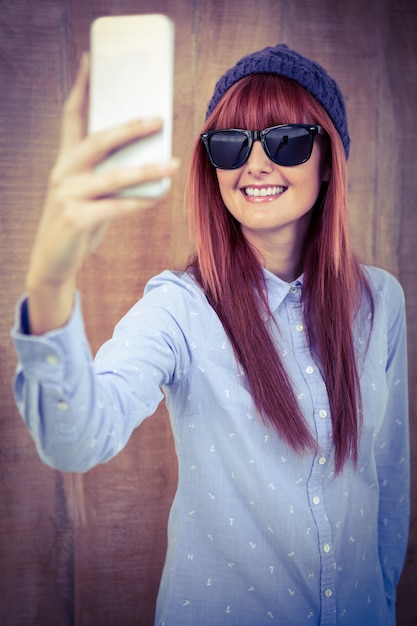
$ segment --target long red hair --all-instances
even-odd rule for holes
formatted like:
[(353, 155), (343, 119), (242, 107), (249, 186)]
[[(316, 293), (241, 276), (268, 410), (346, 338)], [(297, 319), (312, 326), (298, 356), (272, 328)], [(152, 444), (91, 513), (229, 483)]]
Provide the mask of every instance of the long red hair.
[[(304, 316), (311, 349), (317, 358), (326, 384), (331, 409), (336, 471), (339, 472), (349, 458), (356, 464), (362, 412), (358, 371), (352, 332), (352, 324), (363, 293), (368, 295), (372, 311), (372, 297), (360, 265), (354, 256), (349, 242), (347, 208), (346, 160), (342, 143), (327, 113), (311, 94), (292, 80), (272, 74), (255, 74), (242, 79), (228, 90), (203, 126), (202, 132), (216, 128), (237, 128), (260, 129), (283, 123), (305, 123), (320, 124), (327, 132), (331, 163), (331, 176), (315, 204), (304, 252), (304, 285), (303, 296)], [(239, 361), (245, 372), (256, 408), (264, 419), (271, 422), (281, 437), (298, 453), (318, 446), (301, 412), (292, 387), (271, 336), (271, 315), (268, 309), (264, 275), (258, 257), (241, 232), (240, 225), (227, 210), (221, 198), (215, 170), (210, 163), (201, 141), (197, 141), (192, 156), (187, 187), (187, 198), (191, 228), (195, 244), (195, 253), (188, 266), (201, 286), (223, 325)]]

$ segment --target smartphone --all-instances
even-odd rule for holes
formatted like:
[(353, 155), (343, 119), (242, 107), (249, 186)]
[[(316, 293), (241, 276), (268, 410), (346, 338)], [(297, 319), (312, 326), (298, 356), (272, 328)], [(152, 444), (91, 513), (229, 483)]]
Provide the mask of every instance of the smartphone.
[[(128, 145), (114, 152), (96, 167), (97, 171), (106, 171), (116, 167), (145, 165), (170, 160), (172, 147), (173, 87), (174, 47), (174, 24), (167, 16), (159, 14), (99, 17), (91, 24), (91, 63), (89, 117), (89, 133), (99, 132), (139, 118), (152, 118), (159, 117), (163, 119), (163, 127), (161, 132)], [(160, 181), (147, 183), (121, 191), (118, 195), (129, 196), (157, 197), (167, 192), (170, 186), (170, 178), (165, 178)]]

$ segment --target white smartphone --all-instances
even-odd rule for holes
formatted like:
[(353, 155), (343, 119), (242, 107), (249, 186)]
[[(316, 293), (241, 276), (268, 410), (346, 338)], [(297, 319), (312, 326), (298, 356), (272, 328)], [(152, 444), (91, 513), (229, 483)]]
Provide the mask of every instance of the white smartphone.
[[(100, 17), (93, 22), (91, 28), (91, 64), (89, 118), (89, 133), (99, 132), (139, 118), (152, 118), (159, 117), (163, 119), (163, 128), (161, 132), (128, 145), (113, 153), (96, 167), (98, 171), (106, 171), (114, 167), (137, 166), (170, 160), (172, 147), (174, 35), (174, 24), (167, 16), (159, 14)], [(118, 195), (157, 197), (167, 192), (171, 183), (168, 177), (160, 181), (148, 183), (124, 190)]]

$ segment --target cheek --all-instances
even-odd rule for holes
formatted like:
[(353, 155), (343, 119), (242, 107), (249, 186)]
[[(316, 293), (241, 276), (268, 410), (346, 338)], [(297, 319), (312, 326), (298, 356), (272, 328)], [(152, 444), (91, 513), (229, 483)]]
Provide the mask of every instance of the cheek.
[(313, 199), (313, 203), (315, 202), (322, 186), (322, 183), (329, 180), (331, 171), (326, 154), (319, 146), (315, 144), (311, 158), (304, 164), (299, 167), (302, 168), (302, 177), (299, 178), (299, 188), (304, 189), (304, 193), (308, 196)]
[(230, 196), (238, 187), (237, 183), (238, 181), (238, 177), (236, 174), (236, 170), (222, 170), (218, 169), (216, 172), (220, 193), (224, 202), (227, 207), (227, 200)]
[(216, 169), (216, 174), (220, 191), (222, 191), (222, 190), (230, 187), (232, 182), (233, 177), (231, 176), (232, 172), (231, 170), (226, 170)]
[(299, 204), (300, 208), (304, 207), (312, 208), (316, 202), (320, 193), (324, 179), (323, 177), (325, 170), (321, 168), (321, 164), (318, 162), (316, 163), (307, 163), (308, 166), (299, 177), (293, 179), (294, 188), (294, 192), (297, 196), (297, 201)]

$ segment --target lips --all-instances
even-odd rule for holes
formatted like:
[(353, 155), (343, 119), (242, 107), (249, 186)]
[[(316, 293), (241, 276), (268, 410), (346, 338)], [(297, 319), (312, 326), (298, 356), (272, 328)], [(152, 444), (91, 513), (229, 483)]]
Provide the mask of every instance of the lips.
[(247, 196), (252, 197), (271, 197), (279, 195), (283, 193), (287, 188), (282, 186), (278, 186), (256, 187), (249, 186), (242, 189), (243, 193)]

